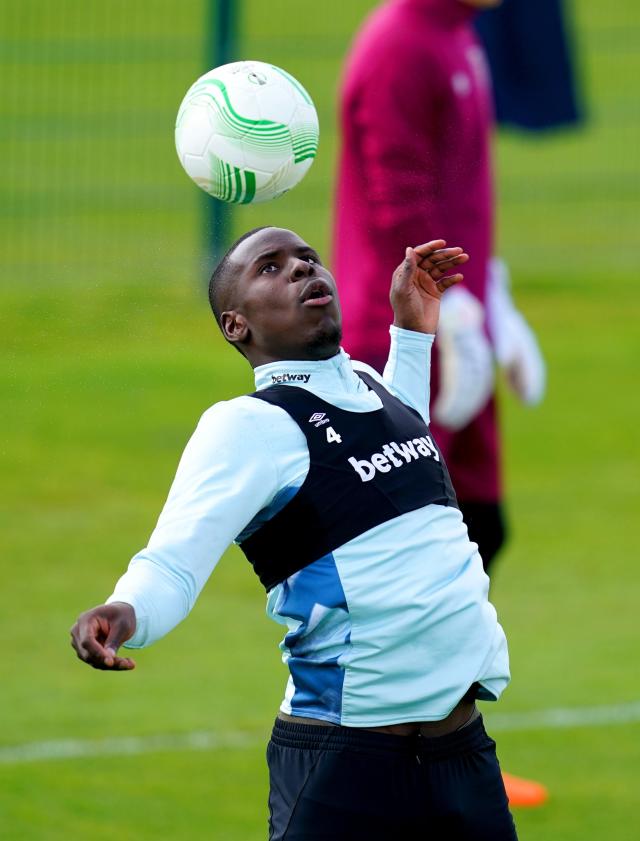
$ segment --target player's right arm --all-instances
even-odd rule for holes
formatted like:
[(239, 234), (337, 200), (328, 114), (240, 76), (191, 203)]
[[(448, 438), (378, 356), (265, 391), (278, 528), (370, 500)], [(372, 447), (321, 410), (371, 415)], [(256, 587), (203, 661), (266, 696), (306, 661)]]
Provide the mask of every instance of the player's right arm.
[(278, 490), (278, 470), (272, 447), (265, 445), (264, 433), (269, 424), (269, 406), (247, 397), (215, 405), (204, 414), (183, 454), (166, 503), (147, 546), (133, 558), (107, 602), (82, 614), (71, 630), (72, 644), (80, 660), (98, 669), (128, 670), (134, 667), (133, 661), (115, 654), (123, 643), (132, 648), (144, 647), (165, 635), (187, 615), (222, 554), (253, 517), (269, 503)]

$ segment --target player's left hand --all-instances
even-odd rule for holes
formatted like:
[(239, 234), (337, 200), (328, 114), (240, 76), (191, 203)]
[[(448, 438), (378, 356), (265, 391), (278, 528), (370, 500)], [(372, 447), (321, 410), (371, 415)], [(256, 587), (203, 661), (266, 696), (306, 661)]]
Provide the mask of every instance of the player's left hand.
[(415, 248), (407, 247), (404, 261), (398, 266), (393, 275), (390, 293), (390, 299), (394, 314), (394, 325), (401, 328), (426, 333), (435, 333), (437, 328), (441, 298), (446, 290), (463, 279), (463, 275), (458, 272), (449, 274), (457, 267), (466, 263), (469, 258), (460, 246), (447, 248), (445, 240), (432, 240)]

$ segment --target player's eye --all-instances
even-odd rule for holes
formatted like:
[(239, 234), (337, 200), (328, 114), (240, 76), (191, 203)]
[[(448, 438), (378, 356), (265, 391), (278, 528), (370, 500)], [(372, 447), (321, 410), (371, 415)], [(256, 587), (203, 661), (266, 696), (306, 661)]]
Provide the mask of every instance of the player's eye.
[(276, 263), (272, 262), (268, 262), (261, 266), (259, 270), (259, 274), (273, 273), (271, 272), (277, 271), (278, 267)]
[(309, 254), (304, 256), (300, 259), (302, 259), (308, 262), (313, 265), (315, 265), (319, 264), (319, 259), (315, 256), (311, 254)]

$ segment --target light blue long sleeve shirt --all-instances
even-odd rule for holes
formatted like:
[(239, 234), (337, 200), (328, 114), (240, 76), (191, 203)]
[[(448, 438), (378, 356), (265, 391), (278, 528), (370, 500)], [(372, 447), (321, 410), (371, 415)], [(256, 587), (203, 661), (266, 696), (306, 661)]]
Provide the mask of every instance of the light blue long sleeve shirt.
[[(506, 640), (487, 596), (489, 585), (475, 544), (471, 543), (458, 509), (432, 504), (370, 530), (271, 590), (267, 606), (268, 615), (289, 628), (281, 647), (291, 675), (281, 710), (355, 726), (377, 726), (395, 722), (436, 719), (446, 716), (471, 684), (479, 682), (482, 697), (497, 699), (509, 679)], [(132, 604), (138, 625), (127, 647), (145, 647), (166, 634), (187, 615), (225, 549), (240, 536), (246, 537), (284, 506), (304, 481), (310, 465), (306, 437), (284, 409), (246, 395), (216, 404), (205, 412), (183, 454), (166, 503), (147, 546), (133, 558), (109, 600)], [(256, 390), (279, 382), (301, 387), (346, 411), (367, 412), (381, 408), (381, 401), (354, 372), (364, 370), (428, 421), (430, 348), (435, 337), (391, 327), (391, 349), (383, 377), (364, 364), (352, 362), (342, 350), (328, 361), (282, 361), (255, 368)]]

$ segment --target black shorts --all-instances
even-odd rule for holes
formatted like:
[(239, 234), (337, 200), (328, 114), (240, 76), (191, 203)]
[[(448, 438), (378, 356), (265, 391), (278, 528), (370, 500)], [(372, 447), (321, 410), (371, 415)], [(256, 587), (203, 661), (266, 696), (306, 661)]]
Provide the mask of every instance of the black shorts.
[(479, 717), (469, 725), (448, 735), (433, 738), (382, 734), (355, 728), (307, 725), (276, 720), (267, 751), (270, 779), (269, 811), (270, 841), (420, 841), (513, 841), (517, 838), (502, 779), (493, 741), (486, 732)]

